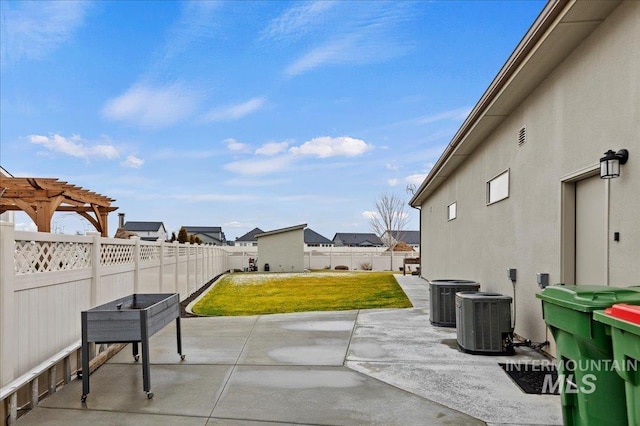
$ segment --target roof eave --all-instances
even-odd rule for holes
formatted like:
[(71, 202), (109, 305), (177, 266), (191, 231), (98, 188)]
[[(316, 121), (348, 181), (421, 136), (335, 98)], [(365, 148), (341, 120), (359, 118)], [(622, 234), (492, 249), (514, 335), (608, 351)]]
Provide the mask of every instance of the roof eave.
[(587, 2), (560, 0), (549, 1), (454, 136), (409, 202), (410, 207), (420, 207), (428, 197), (470, 154), (539, 84), (558, 65), (622, 2), (620, 1)]
[(301, 230), (307, 227), (307, 223), (303, 224), (302, 224), (284, 228), (274, 230), (256, 234), (255, 237), (257, 238), (276, 234), (281, 233), (298, 230)]

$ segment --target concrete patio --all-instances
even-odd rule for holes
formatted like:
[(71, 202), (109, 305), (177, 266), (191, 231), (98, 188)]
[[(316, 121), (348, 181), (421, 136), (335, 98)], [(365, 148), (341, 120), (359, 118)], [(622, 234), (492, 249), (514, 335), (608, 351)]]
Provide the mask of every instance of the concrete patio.
[(541, 360), (542, 356), (531, 350), (518, 348), (512, 357), (470, 355), (455, 349), (456, 329), (433, 327), (429, 321), (429, 294), (427, 282), (417, 277), (395, 275), (415, 307), (403, 309), (320, 312), (242, 317), (188, 318), (182, 320), (184, 361), (176, 354), (175, 327), (171, 324), (151, 338), (151, 390), (155, 396), (148, 400), (143, 389), (140, 363), (134, 363), (128, 347), (91, 375), (91, 391), (85, 404), (81, 403), (82, 383), (76, 379), (42, 402), (37, 408), (19, 419), (20, 425), (73, 424), (111, 425), (256, 425), (279, 424), (314, 425), (468, 425), (478, 424), (501, 425), (562, 425), (560, 396), (524, 394), (500, 368), (498, 362)]

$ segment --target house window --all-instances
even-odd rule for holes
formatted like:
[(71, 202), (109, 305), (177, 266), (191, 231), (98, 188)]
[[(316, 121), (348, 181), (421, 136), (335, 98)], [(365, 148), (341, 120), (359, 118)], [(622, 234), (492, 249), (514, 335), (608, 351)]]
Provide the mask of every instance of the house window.
[(457, 202), (455, 202), (447, 206), (447, 211), (448, 221), (450, 221), (457, 218)]
[(509, 169), (508, 169), (497, 176), (487, 182), (486, 186), (487, 198), (487, 205), (495, 203), (509, 197)]

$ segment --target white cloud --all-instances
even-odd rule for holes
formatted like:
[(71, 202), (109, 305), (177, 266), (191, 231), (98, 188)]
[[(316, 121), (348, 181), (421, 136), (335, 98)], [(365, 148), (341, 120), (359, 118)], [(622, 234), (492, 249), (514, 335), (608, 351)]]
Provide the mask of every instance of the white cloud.
[(223, 227), (226, 228), (251, 228), (256, 226), (248, 223), (244, 223), (236, 221), (231, 221), (233, 222), (229, 222), (223, 223)]
[(242, 175), (259, 175), (273, 173), (286, 169), (289, 165), (291, 161), (291, 156), (281, 156), (279, 157), (273, 157), (263, 160), (245, 160), (228, 163), (223, 168), (227, 170)]
[(359, 56), (357, 46), (351, 40), (336, 40), (315, 48), (304, 55), (286, 68), (285, 74), (289, 76), (295, 76), (325, 65), (334, 65), (342, 63), (356, 62)]
[(398, 170), (398, 166), (396, 164), (392, 163), (387, 163), (386, 162), (385, 167), (387, 170), (396, 171)]
[(83, 24), (87, 9), (91, 6), (89, 2), (80, 1), (38, 2), (3, 2), (1, 9), (0, 42), (0, 61), (3, 67), (8, 64), (17, 62), (23, 58), (39, 60), (43, 58), (62, 44), (72, 38), (74, 32)]
[(186, 88), (181, 83), (177, 83), (162, 87), (154, 87), (144, 84), (137, 84), (133, 86), (123, 94), (107, 101), (102, 111), (103, 115), (110, 120), (127, 122), (134, 125), (156, 128), (171, 126), (189, 116), (193, 111), (199, 101), (198, 96), (192, 91)]
[(288, 9), (279, 17), (272, 20), (263, 32), (263, 37), (278, 39), (283, 38), (295, 37), (310, 32), (312, 27), (320, 23), (325, 12), (338, 3), (334, 1), (323, 1), (318, 1), (300, 4), (294, 6)]
[(259, 110), (264, 106), (266, 99), (262, 97), (255, 97), (245, 102), (238, 104), (212, 110), (205, 115), (205, 121), (222, 121), (235, 120), (246, 116)]
[(125, 161), (121, 162), (121, 165), (125, 167), (134, 168), (139, 168), (144, 164), (144, 160), (132, 155), (128, 155)]
[(390, 40), (364, 33), (344, 36), (324, 43), (308, 52), (288, 66), (285, 70), (285, 76), (293, 77), (324, 66), (349, 65), (360, 65), (383, 62), (406, 54), (410, 50), (410, 45), (397, 44)]
[(241, 201), (248, 201), (257, 199), (258, 197), (252, 195), (240, 194), (192, 194), (188, 195), (176, 195), (171, 198), (173, 198), (189, 202), (197, 202), (222, 201), (226, 202)]
[(159, 160), (164, 160), (187, 159), (200, 160), (220, 155), (222, 151), (217, 149), (187, 150), (182, 147), (178, 149), (172, 148), (160, 148), (155, 151), (152, 158)]
[(229, 179), (224, 182), (225, 185), (243, 187), (258, 187), (277, 186), (287, 185), (290, 181), (289, 179), (278, 178), (272, 179), (266, 179), (263, 177), (257, 177), (253, 178), (235, 178)]
[(333, 196), (321, 195), (317, 191), (310, 193), (306, 194), (302, 194), (281, 196), (274, 198), (279, 201), (288, 202), (292, 202), (307, 201), (315, 203), (324, 204), (343, 204), (349, 201), (349, 199), (344, 197), (337, 197)]
[(380, 215), (375, 211), (364, 211), (362, 214), (362, 216), (369, 220), (377, 218)]
[[(311, 32), (310, 28), (317, 30), (309, 37), (316, 46), (303, 54), (286, 68), (284, 72), (287, 76), (292, 77), (323, 66), (348, 65), (360, 65), (386, 61), (404, 55), (412, 49), (412, 45), (410, 41), (403, 39), (401, 27), (408, 20), (415, 18), (412, 8), (411, 2), (378, 2), (368, 3), (368, 8), (354, 6), (349, 2), (338, 2), (341, 8), (338, 13), (333, 13), (328, 21), (320, 25), (305, 22), (305, 32)], [(302, 22), (304, 19), (292, 19), (294, 23)], [(302, 34), (299, 29), (295, 34)]]
[(288, 151), (295, 155), (305, 155), (314, 156), (320, 158), (324, 158), (336, 156), (344, 156), (351, 157), (361, 155), (373, 147), (364, 141), (346, 136), (333, 138), (331, 137), (320, 137), (312, 139), (297, 147), (291, 147)]
[(181, 15), (172, 28), (168, 33), (163, 59), (165, 62), (170, 60), (193, 47), (198, 45), (198, 40), (214, 38), (218, 33), (219, 19), (216, 19), (215, 13), (222, 3), (209, 1), (190, 1), (179, 3), (183, 6)]
[(286, 142), (272, 142), (264, 144), (261, 148), (256, 149), (255, 154), (265, 155), (269, 156), (284, 152), (290, 143)]
[(396, 178), (392, 178), (387, 181), (390, 187), (391, 186), (397, 186), (399, 182), (400, 181)]
[[(413, 126), (420, 126), (445, 121), (450, 121), (456, 125), (463, 122), (472, 109), (468, 107), (462, 107), (446, 111), (439, 112), (431, 114), (399, 121), (388, 124), (380, 127), (383, 129), (398, 127)], [(430, 133), (424, 141), (435, 141), (444, 138), (450, 138), (455, 131), (449, 128), (444, 128)]]
[(418, 186), (420, 186), (424, 180), (426, 178), (427, 174), (421, 174), (417, 173), (419, 174), (413, 174), (408, 176), (404, 179), (406, 183), (411, 184)]
[(222, 141), (227, 144), (227, 148), (231, 151), (236, 152), (248, 152), (250, 151), (250, 147), (246, 144), (238, 141), (233, 138), (229, 138)]
[(113, 145), (104, 145), (100, 144), (91, 146), (89, 141), (85, 141), (78, 135), (73, 135), (69, 138), (56, 134), (49, 136), (39, 135), (29, 135), (29, 141), (35, 144), (40, 145), (50, 151), (84, 159), (101, 158), (114, 159), (119, 157), (119, 152)]
[(414, 120), (416, 124), (429, 124), (435, 122), (446, 120), (463, 121), (469, 114), (472, 108), (464, 107), (429, 115), (420, 117)]

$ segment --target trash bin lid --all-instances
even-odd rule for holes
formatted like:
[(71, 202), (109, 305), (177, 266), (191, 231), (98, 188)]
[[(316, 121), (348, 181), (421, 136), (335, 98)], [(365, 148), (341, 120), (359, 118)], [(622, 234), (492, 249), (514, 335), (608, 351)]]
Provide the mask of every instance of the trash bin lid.
[(640, 305), (640, 288), (602, 286), (588, 285), (557, 285), (547, 287), (541, 292), (536, 294), (536, 297), (546, 302), (583, 312), (591, 312), (598, 309), (602, 310), (618, 303), (623, 303)]
[(631, 305), (624, 303), (620, 304), (615, 304), (609, 308), (605, 309), (605, 313), (610, 316), (619, 319), (634, 323), (640, 325), (640, 306)]
[(603, 323), (613, 328), (619, 329), (627, 332), (622, 337), (618, 337), (618, 339), (623, 339), (627, 342), (629, 338), (633, 340), (632, 345), (637, 345), (637, 339), (640, 338), (640, 306), (635, 306), (627, 304), (616, 304), (611, 307), (604, 310), (598, 310), (593, 312), (593, 320)]

